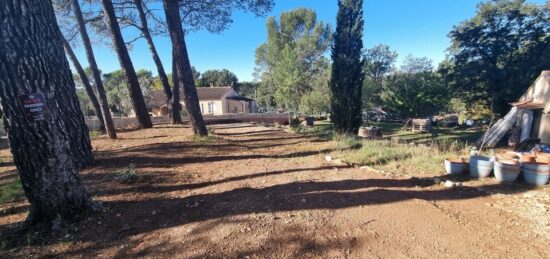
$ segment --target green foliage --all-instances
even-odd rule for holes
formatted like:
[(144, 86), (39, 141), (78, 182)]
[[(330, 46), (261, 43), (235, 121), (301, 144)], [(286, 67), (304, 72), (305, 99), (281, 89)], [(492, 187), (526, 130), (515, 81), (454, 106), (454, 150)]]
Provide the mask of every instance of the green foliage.
[(321, 90), (314, 90), (302, 96), (300, 103), (300, 110), (308, 114), (318, 114), (325, 113), (330, 111), (330, 97), (328, 92), (328, 88)]
[(195, 31), (204, 29), (213, 33), (220, 33), (228, 28), (233, 21), (232, 18), (232, 14), (234, 10), (238, 9), (245, 12), (250, 12), (258, 16), (263, 16), (269, 13), (272, 9), (274, 5), (274, 0), (202, 0), (198, 1), (194, 0), (179, 0), (183, 20), (182, 24), (187, 31)]
[(550, 67), (550, 8), (527, 3), (523, 0), (490, 0), (478, 5), (477, 12), (475, 16), (453, 28), (449, 35), (452, 41), (452, 45), (449, 50), (450, 60), (440, 67), (441, 72), (456, 91), (461, 96), (469, 103), (481, 100), (488, 102), (492, 99), (494, 104), (494, 111), (502, 115), (510, 109), (508, 103), (517, 100), (531, 84), (541, 71)]
[(448, 91), (439, 75), (432, 70), (431, 62), (422, 58), (418, 59), (409, 56), (405, 61), (402, 70), (386, 77), (383, 83), (383, 90), (381, 96), (386, 109), (393, 111), (405, 118), (416, 117), (424, 117), (437, 114), (440, 110), (444, 109), (449, 100), (447, 97)]
[(139, 174), (135, 166), (135, 164), (131, 163), (126, 167), (116, 172), (115, 177), (116, 180), (122, 183), (134, 183), (140, 181), (143, 177), (143, 176)]
[(222, 86), (232, 86), (238, 91), (239, 84), (237, 76), (232, 72), (226, 69), (220, 70), (208, 70), (203, 73), (198, 81), (198, 87), (206, 87), (215, 86), (213, 87)]
[(3, 203), (10, 202), (21, 198), (25, 195), (24, 194), (21, 183), (19, 177), (17, 177), (17, 178), (4, 184), (0, 186), (0, 204), (5, 204)]
[(377, 106), (382, 105), (382, 101), (380, 97), (382, 90), (382, 81), (387, 74), (394, 70), (394, 64), (398, 55), (396, 51), (392, 51), (388, 46), (380, 44), (373, 47), (373, 48), (364, 50), (363, 54), (364, 58), (364, 68), (365, 78), (363, 86), (363, 107), (370, 108)]
[(192, 141), (195, 143), (203, 145), (208, 144), (210, 144), (215, 142), (219, 139), (217, 137), (211, 134), (204, 136), (193, 135)]
[(362, 90), (364, 77), (363, 70), (363, 64), (361, 52), (363, 46), (362, 39), (364, 23), (363, 18), (363, 1), (339, 0), (338, 5), (339, 8), (337, 18), (335, 38), (332, 50), (332, 57), (333, 63), (330, 83), (331, 97), (331, 121), (334, 123), (335, 131), (339, 133), (347, 133), (356, 134), (362, 122)]
[(305, 128), (302, 125), (299, 119), (297, 118), (295, 118), (291, 120), (289, 126), (292, 132), (299, 134), (303, 133), (305, 132)]
[(96, 138), (103, 134), (101, 131), (95, 130), (93, 130), (89, 132), (89, 134), (92, 139), (95, 138)]
[(256, 73), (262, 83), (258, 93), (262, 95), (257, 99), (261, 105), (271, 106), (276, 105), (282, 108), (297, 110), (300, 105), (300, 99), (314, 88), (328, 87), (325, 80), (315, 78), (326, 75), (325, 71), (329, 66), (327, 60), (322, 56), (328, 49), (332, 39), (330, 25), (317, 21), (316, 13), (311, 9), (300, 8), (291, 11), (282, 13), (278, 22), (274, 17), (270, 17), (267, 22), (268, 40), (256, 49)]
[[(104, 86), (107, 94), (108, 102), (110, 106), (110, 109), (123, 115), (129, 115), (133, 110), (133, 106), (129, 94), (125, 76), (122, 70), (117, 70), (103, 75)], [(136, 71), (145, 103), (148, 104), (152, 98), (152, 93), (155, 88), (155, 81), (152, 75), (152, 71), (142, 70)]]
[[(201, 73), (197, 71), (195, 67), (193, 66), (191, 66), (191, 68), (193, 76), (194, 81), (197, 86), (199, 85), (199, 81)], [(162, 84), (159, 77), (158, 76), (153, 78), (153, 90), (162, 90)], [(167, 75), (169, 83), (169, 85), (173, 86), (173, 78), (171, 73), (168, 73)]]
[(259, 88), (261, 83), (257, 82), (240, 82), (238, 85), (238, 91), (240, 95), (252, 98), (257, 98)]
[(336, 144), (335, 143), (335, 148), (340, 151), (352, 149), (358, 149), (362, 147), (362, 143), (360, 139), (356, 136), (354, 136), (346, 134), (339, 134), (337, 133), (333, 135), (332, 139)]

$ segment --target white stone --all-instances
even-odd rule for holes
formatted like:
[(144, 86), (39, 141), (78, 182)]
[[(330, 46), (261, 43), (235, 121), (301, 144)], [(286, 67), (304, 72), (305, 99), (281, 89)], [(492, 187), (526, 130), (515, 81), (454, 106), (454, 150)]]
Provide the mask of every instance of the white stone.
[(455, 186), (455, 183), (449, 180), (448, 180), (446, 181), (445, 182), (445, 187), (450, 188)]
[(326, 161), (329, 162), (333, 160), (331, 156), (330, 155), (326, 155), (325, 158)]

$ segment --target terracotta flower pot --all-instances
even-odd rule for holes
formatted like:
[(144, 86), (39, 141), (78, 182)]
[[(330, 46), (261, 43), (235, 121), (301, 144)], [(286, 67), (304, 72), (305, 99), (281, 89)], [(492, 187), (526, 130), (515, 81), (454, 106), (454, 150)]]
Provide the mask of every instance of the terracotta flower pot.
[(534, 160), (538, 163), (545, 164), (550, 164), (550, 156), (546, 157), (548, 156), (536, 156), (538, 157)]
[(532, 163), (536, 162), (536, 155), (528, 153), (524, 153), (526, 154), (522, 154), (521, 158), (521, 162), (526, 163)]
[(517, 159), (518, 157), (516, 153), (512, 151), (505, 151), (507, 152), (503, 152), (497, 155), (498, 158), (507, 159), (505, 160), (510, 160)]

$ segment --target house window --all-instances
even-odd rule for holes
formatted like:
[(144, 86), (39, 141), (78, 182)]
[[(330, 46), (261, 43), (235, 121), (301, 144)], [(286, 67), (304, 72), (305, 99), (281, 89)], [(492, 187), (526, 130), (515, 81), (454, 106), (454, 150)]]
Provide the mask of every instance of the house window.
[(216, 112), (216, 106), (214, 102), (209, 102), (208, 105), (208, 113), (212, 114)]
[(204, 114), (204, 105), (202, 102), (200, 105), (201, 113)]

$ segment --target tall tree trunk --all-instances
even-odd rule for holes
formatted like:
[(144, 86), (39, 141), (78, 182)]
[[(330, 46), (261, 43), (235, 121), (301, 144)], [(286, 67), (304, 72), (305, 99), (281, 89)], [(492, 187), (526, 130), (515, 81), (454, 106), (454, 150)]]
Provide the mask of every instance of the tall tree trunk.
[(64, 49), (68, 56), (71, 60), (83, 84), (88, 97), (94, 109), (94, 111), (100, 124), (100, 130), (105, 132), (105, 126), (104, 119), (102, 113), (100, 104), (97, 98), (89, 81), (88, 77), (85, 72), (77, 58), (68, 42), (63, 38)]
[(143, 0), (134, 0), (139, 16), (141, 24), (141, 31), (143, 35), (146, 40), (153, 59), (157, 68), (159, 78), (161, 82), (166, 99), (167, 106), (169, 106), (172, 98), (172, 93), (169, 82), (162, 63), (158, 54), (154, 43), (148, 27), (147, 18), (143, 8)]
[(173, 84), (171, 106), (171, 112), (172, 124), (183, 124), (180, 111), (181, 113), (180, 92), (180, 83), (176, 66), (176, 59), (172, 57), (172, 70)]
[(101, 109), (103, 116), (104, 122), (108, 136), (112, 139), (116, 139), (117, 137), (111, 113), (109, 107), (107, 97), (104, 88), (100, 72), (96, 62), (95, 57), (88, 34), (86, 29), (86, 25), (83, 18), (80, 6), (78, 0), (72, 0), (72, 5), (74, 13), (76, 18), (79, 31), (86, 53), (89, 65), (92, 71), (98, 96)]
[[(63, 50), (63, 37), (58, 27), (50, 1), (18, 0), (2, 0), (0, 4), (0, 50), (0, 102), (7, 119), (8, 134), (12, 153), (26, 196), (31, 204), (28, 219), (30, 223), (49, 223), (60, 218), (64, 219), (83, 212), (92, 207), (90, 196), (81, 183), (76, 165), (72, 159), (73, 153), (71, 148), (72, 136), (69, 131), (73, 129), (68, 127), (64, 107), (78, 104), (75, 94), (65, 94), (66, 89), (74, 89), (71, 71)], [(44, 117), (33, 119), (22, 111), (30, 111), (30, 107), (24, 108), (22, 98), (28, 94), (42, 95), (44, 102), (47, 113)]]
[(204, 136), (209, 135), (200, 110), (199, 101), (188, 55), (185, 42), (183, 29), (181, 23), (181, 19), (179, 11), (178, 1), (167, 0), (163, 0), (164, 7), (173, 50), (172, 58), (176, 60), (176, 67), (179, 81), (183, 84), (183, 93), (184, 101), (191, 125), (195, 133), (200, 136)]
[(115, 50), (118, 56), (119, 61), (126, 78), (128, 89), (136, 117), (141, 128), (151, 128), (152, 126), (151, 119), (148, 112), (134, 67), (129, 55), (128, 51), (122, 36), (113, 5), (111, 0), (102, 0), (106, 21), (108, 25)]

